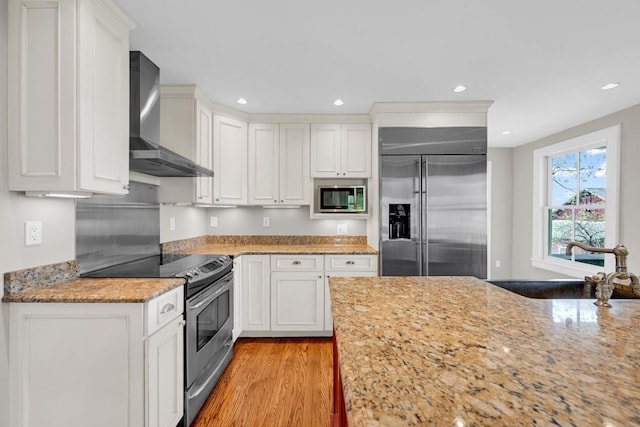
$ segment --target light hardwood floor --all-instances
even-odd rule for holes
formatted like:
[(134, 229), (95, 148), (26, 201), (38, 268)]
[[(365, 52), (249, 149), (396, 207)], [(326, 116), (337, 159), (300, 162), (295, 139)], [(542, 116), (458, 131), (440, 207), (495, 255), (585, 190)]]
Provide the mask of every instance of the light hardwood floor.
[(238, 427), (253, 426), (277, 427), (281, 426), (328, 427), (330, 423), (332, 380), (332, 346), (330, 338), (289, 338), (281, 339), (262, 338), (258, 339), (240, 338), (234, 346), (234, 357), (191, 427), (222, 427), (231, 426)]

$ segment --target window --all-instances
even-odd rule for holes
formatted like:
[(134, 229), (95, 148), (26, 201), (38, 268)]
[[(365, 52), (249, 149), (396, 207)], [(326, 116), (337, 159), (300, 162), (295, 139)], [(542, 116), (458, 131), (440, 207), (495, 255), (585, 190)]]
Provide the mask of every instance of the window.
[(566, 247), (569, 241), (578, 241), (594, 247), (614, 247), (618, 242), (618, 182), (620, 126), (618, 125), (549, 146), (534, 151), (534, 169), (533, 266), (577, 277), (602, 271), (614, 271), (614, 258), (608, 255), (586, 252), (576, 247), (571, 255), (566, 255)]

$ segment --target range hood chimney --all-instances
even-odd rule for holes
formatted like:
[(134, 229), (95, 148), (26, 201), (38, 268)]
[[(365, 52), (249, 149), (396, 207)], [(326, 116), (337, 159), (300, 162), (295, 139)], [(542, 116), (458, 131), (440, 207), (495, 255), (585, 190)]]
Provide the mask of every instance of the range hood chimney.
[(194, 162), (160, 145), (160, 101), (159, 68), (140, 51), (130, 51), (130, 152), (129, 169), (133, 171), (160, 177), (213, 177), (213, 171), (198, 165)]

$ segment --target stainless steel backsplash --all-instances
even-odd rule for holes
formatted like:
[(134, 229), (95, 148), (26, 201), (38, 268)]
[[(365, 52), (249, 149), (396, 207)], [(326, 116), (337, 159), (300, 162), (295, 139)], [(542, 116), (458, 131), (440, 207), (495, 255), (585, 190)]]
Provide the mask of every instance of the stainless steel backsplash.
[(133, 260), (160, 254), (159, 202), (158, 193), (158, 186), (131, 181), (128, 195), (96, 195), (87, 199), (77, 199), (76, 204), (76, 219), (75, 223), (76, 241), (76, 257), (79, 261), (81, 274)]

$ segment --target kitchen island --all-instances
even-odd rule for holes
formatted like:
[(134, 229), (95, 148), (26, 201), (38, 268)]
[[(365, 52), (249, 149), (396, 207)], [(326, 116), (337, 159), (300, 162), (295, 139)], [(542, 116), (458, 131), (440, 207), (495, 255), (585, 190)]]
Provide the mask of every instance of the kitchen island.
[(342, 389), (347, 420), (349, 426), (400, 426), (421, 424), (450, 426), (505, 425), (619, 426), (640, 425), (640, 300), (613, 300), (611, 309), (596, 308), (590, 300), (535, 300), (520, 296), (472, 277), (398, 277), (330, 278), (330, 288), (334, 319), (336, 362)]

